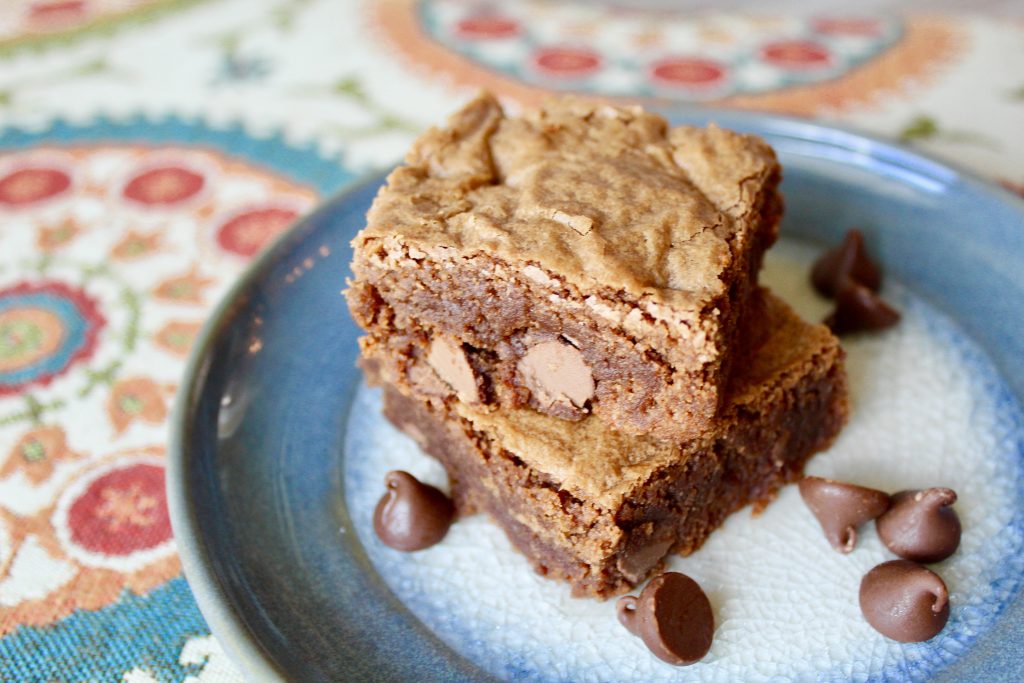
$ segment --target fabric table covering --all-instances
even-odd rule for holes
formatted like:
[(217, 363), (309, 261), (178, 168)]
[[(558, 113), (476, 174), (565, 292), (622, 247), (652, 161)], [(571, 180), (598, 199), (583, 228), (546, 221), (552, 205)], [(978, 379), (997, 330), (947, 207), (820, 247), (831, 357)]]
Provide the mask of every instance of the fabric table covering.
[(183, 578), (163, 493), (168, 414), (191, 345), (211, 308), (258, 253), (302, 214), (367, 172), (396, 163), (414, 136), (485, 86), (512, 108), (539, 102), (554, 90), (663, 107), (702, 105), (760, 110), (834, 122), (905, 142), (1024, 193), (1024, 23), (983, 17), (773, 16), (630, 9), (591, 3), (376, 0), (359, 3), (319, 0), (9, 0), (0, 6), (0, 681), (237, 681), (241, 676), (210, 633)]

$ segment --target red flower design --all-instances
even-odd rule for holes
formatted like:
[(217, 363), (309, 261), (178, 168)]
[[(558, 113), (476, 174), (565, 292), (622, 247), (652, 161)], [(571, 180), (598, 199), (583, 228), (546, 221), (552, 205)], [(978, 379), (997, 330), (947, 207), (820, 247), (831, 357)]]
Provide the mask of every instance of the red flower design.
[(171, 538), (171, 530), (164, 489), (164, 468), (155, 464), (137, 463), (104, 474), (91, 483), (81, 495), (69, 506), (68, 519), (72, 541), (88, 551), (110, 555), (124, 555), (158, 546)]
[(726, 74), (726, 67), (714, 61), (701, 58), (676, 57), (658, 61), (651, 66), (650, 73), (655, 80), (668, 84), (692, 87), (704, 87), (713, 85), (722, 81)]
[(11, 206), (21, 206), (34, 203), (51, 198), (66, 191), (71, 186), (71, 177), (63, 171), (55, 168), (31, 167), (26, 167), (13, 171), (0, 179), (0, 204), (5, 204)]
[(87, 8), (85, 0), (43, 0), (32, 3), (29, 9), (29, 17), (34, 24), (49, 28), (57, 28), (62, 27), (80, 22), (87, 15)]
[(601, 57), (594, 51), (581, 48), (550, 47), (538, 49), (533, 58), (534, 64), (541, 70), (549, 75), (574, 78), (586, 76), (598, 70), (602, 63)]
[(265, 207), (246, 211), (226, 221), (217, 231), (216, 238), (219, 245), (227, 251), (246, 257), (254, 256), (288, 228), (299, 215), (295, 210), (276, 207)]
[(497, 15), (481, 15), (462, 19), (456, 25), (456, 32), (461, 38), (478, 39), (494, 39), (511, 37), (517, 35), (520, 31), (520, 26), (515, 20)]
[(761, 56), (763, 60), (777, 66), (795, 70), (802, 70), (820, 68), (828, 66), (832, 63), (832, 56), (828, 49), (821, 44), (805, 40), (787, 40), (767, 44), (761, 48)]
[(203, 176), (191, 170), (178, 166), (164, 166), (147, 170), (137, 174), (124, 186), (123, 195), (127, 198), (146, 205), (172, 205), (190, 198), (199, 193), (206, 181)]

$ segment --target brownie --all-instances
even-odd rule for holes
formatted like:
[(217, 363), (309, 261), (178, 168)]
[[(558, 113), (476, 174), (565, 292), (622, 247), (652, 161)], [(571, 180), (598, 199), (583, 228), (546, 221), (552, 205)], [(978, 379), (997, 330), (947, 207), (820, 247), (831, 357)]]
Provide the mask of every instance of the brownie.
[[(808, 457), (829, 445), (844, 423), (848, 412), (843, 353), (836, 339), (824, 326), (807, 324), (779, 299), (758, 289), (758, 315), (748, 325), (764, 329), (750, 335), (763, 340), (750, 362), (737, 367), (726, 404), (711, 430), (698, 438), (672, 442), (621, 434), (592, 416), (570, 422), (525, 408), (496, 411), (452, 401), (418, 398), (392, 385), (385, 385), (385, 415), (446, 466), (459, 514), (482, 511), (490, 514), (541, 574), (569, 581), (575, 594), (606, 597), (629, 589), (657, 569), (668, 552), (692, 553), (730, 513), (752, 502), (756, 510), (769, 502), (780, 485), (798, 478)], [(377, 379), (375, 360), (369, 359), (368, 378)]]
[[(354, 240), (353, 279), (346, 294), (353, 317), (368, 333), (361, 343), (365, 354), (393, 363), (384, 373), (394, 381), (424, 358), (435, 380), (431, 389), (467, 403), (513, 409), (528, 407), (566, 420), (581, 420), (592, 413), (617, 431), (666, 439), (693, 438), (708, 428), (722, 403), (739, 327), (765, 251), (776, 240), (781, 207), (779, 166), (771, 148), (760, 139), (711, 126), (669, 128), (664, 119), (637, 108), (593, 104), (566, 98), (516, 117), (507, 117), (494, 97), (483, 94), (452, 116), (445, 127), (430, 130), (414, 144), (404, 164), (391, 173), (367, 214), (367, 225)], [(406, 384), (427, 387), (423, 377)]]

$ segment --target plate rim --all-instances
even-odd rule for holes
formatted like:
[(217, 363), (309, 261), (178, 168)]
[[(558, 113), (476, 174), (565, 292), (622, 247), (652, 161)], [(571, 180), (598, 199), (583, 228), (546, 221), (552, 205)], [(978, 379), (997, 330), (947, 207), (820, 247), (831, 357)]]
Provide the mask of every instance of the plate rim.
[[(290, 242), (306, 228), (370, 184), (382, 182), (392, 165), (356, 175), (344, 188), (322, 200), (314, 210), (300, 219), (249, 265), (221, 297), (207, 317), (189, 353), (168, 422), (169, 438), (165, 459), (168, 511), (183, 573), (198, 606), (211, 631), (230, 659), (249, 679), (287, 682), (287, 674), (261, 646), (256, 636), (233, 609), (223, 584), (214, 571), (201, 531), (201, 524), (192, 507), (186, 475), (188, 460), (187, 446), (192, 414), (211, 359), (211, 351), (246, 291), (287, 254)], [(682, 117), (718, 123), (727, 128), (764, 133), (860, 153), (871, 158), (930, 177), (939, 171), (948, 185), (959, 180), (973, 190), (1015, 209), (1024, 219), (1024, 200), (995, 182), (944, 158), (908, 147), (897, 140), (859, 130), (851, 126), (772, 113), (693, 106), (650, 107), (672, 123)]]
[(189, 353), (170, 415), (168, 449), (165, 458), (165, 489), (171, 526), (184, 576), (200, 611), (218, 642), (236, 665), (248, 676), (261, 680), (287, 682), (287, 676), (258, 644), (250, 630), (232, 608), (221, 583), (211, 568), (200, 531), (201, 524), (190, 505), (187, 465), (187, 438), (191, 430), (190, 416), (194, 408), (196, 392), (206, 377), (212, 349), (244, 294), (265, 272), (288, 253), (286, 247), (306, 226), (370, 184), (379, 181), (382, 172), (372, 171), (357, 176), (342, 189), (328, 197), (281, 235), (249, 265), (222, 296), (201, 328)]

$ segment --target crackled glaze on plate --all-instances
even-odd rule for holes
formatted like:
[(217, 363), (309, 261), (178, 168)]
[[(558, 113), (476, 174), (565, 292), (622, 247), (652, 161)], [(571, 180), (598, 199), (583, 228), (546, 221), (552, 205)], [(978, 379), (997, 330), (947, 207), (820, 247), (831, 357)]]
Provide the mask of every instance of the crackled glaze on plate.
[[(857, 550), (848, 556), (833, 551), (792, 485), (759, 518), (741, 510), (696, 555), (673, 559), (668, 568), (694, 576), (710, 596), (718, 625), (710, 654), (699, 664), (683, 671), (660, 662), (617, 623), (613, 601), (571, 599), (566, 586), (535, 575), (494, 524), (481, 515), (457, 523), (442, 544), (420, 553), (404, 554), (387, 548), (374, 537), (371, 517), (386, 470), (403, 468), (438, 485), (445, 484), (444, 470), (380, 417), (380, 392), (361, 388), (351, 414), (345, 451), (346, 493), (357, 532), (377, 570), (396, 594), (450, 646), (496, 676), (543, 681), (745, 681), (880, 678), (902, 671), (912, 680), (926, 680), (955, 657), (995, 620), (1021, 570), (1020, 452), (1022, 435), (1019, 411), (985, 357), (947, 320), (897, 284), (882, 292), (905, 313), (901, 325), (882, 334), (853, 336), (846, 341), (853, 405), (852, 419), (832, 449), (811, 461), (807, 471), (892, 491), (938, 485), (954, 487), (961, 496), (956, 507), (965, 528), (961, 548), (954, 557), (933, 567), (944, 577), (953, 597), (952, 619), (940, 637), (924, 644), (898, 644), (875, 633), (861, 616), (858, 605), (859, 579), (874, 565), (893, 558), (868, 525)], [(789, 241), (773, 248), (762, 280), (809, 318), (820, 319), (829, 308), (806, 283), (814, 249)]]

